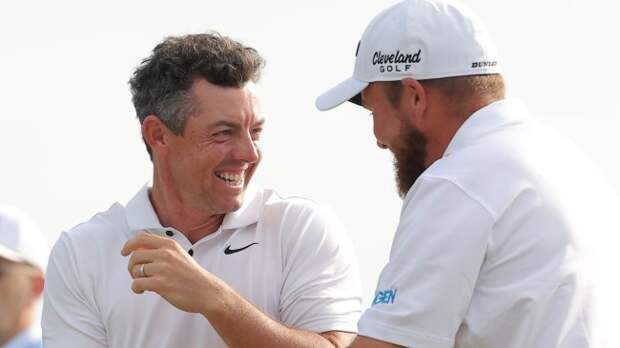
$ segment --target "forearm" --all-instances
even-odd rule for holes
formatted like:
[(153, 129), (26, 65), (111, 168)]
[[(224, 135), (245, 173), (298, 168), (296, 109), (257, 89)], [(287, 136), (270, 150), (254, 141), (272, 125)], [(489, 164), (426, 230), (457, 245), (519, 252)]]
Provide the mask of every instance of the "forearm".
[(334, 332), (321, 334), (290, 328), (272, 319), (242, 297), (227, 285), (222, 282), (218, 282), (218, 295), (211, 298), (217, 298), (216, 302), (209, 305), (202, 313), (208, 320), (229, 347), (295, 347), (322, 348), (345, 347), (355, 338), (353, 334)]
[(192, 313), (201, 313), (210, 323), (227, 345), (231, 347), (325, 347), (329, 348), (346, 347), (356, 335), (350, 333), (335, 331), (316, 333), (289, 328), (270, 318), (241, 296), (223, 281), (200, 266), (175, 241), (147, 234), (141, 234), (126, 243), (122, 250), (123, 255), (132, 255), (127, 268), (134, 279), (131, 287), (134, 292), (140, 294), (146, 291), (153, 291), (180, 310)]

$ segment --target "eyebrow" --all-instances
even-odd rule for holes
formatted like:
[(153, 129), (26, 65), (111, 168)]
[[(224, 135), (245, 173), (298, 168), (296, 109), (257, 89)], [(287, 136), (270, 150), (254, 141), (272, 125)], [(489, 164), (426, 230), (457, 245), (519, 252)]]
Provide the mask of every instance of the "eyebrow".
[[(239, 124), (237, 123), (226, 120), (221, 120), (215, 122), (208, 125), (207, 128), (213, 128), (221, 126), (225, 126), (233, 128), (241, 128)], [(262, 126), (265, 124), (265, 119), (263, 118), (253, 124), (253, 127)]]

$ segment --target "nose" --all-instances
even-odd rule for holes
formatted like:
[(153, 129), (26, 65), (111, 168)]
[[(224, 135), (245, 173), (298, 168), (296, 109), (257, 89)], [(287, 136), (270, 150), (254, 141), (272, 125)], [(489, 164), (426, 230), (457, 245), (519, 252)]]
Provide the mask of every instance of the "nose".
[(250, 135), (246, 135), (241, 138), (237, 147), (235, 154), (235, 158), (241, 161), (248, 163), (253, 163), (257, 162), (260, 156), (260, 151), (257, 144)]
[(375, 117), (376, 116), (373, 112), (373, 132), (377, 141), (377, 146), (381, 149), (387, 149), (388, 147), (387, 145), (379, 140), (381, 132), (380, 131), (380, 126)]

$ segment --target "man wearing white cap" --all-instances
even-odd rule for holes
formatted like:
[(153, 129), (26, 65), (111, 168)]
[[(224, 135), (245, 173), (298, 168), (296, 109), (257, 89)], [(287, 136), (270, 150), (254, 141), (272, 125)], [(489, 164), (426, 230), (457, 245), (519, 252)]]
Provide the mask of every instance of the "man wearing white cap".
[(43, 292), (45, 267), (48, 254), (48, 249), (44, 238), (35, 223), (22, 213), (14, 209), (0, 207), (0, 348), (41, 348), (41, 332), (39, 322), (40, 299)]
[(500, 59), (488, 32), (476, 17), (459, 3), (437, 0), (407, 0), (388, 8), (371, 21), (358, 44), (353, 76), (317, 99), (317, 108), (326, 111), (348, 100), (372, 111), (376, 139), (379, 147), (393, 152), (399, 191), (404, 200), (388, 263), (381, 273), (374, 301), (359, 322), (359, 335), (351, 347), (482, 348), (489, 347), (506, 348), (600, 347), (609, 342), (593, 323), (592, 284), (596, 268), (608, 259), (599, 255), (598, 237), (617, 233), (617, 197), (588, 160), (532, 117), (518, 101), (505, 99)]

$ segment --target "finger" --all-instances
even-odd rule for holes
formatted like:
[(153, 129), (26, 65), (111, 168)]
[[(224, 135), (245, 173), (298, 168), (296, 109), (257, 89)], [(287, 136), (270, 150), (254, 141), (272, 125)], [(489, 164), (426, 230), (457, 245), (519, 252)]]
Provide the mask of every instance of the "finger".
[(152, 291), (156, 292), (155, 290), (158, 282), (155, 278), (149, 277), (145, 278), (138, 278), (133, 281), (131, 287), (133, 292), (137, 294), (141, 294), (145, 292), (146, 291)]
[(144, 232), (126, 242), (121, 251), (122, 256), (127, 256), (136, 250), (141, 249), (156, 249), (163, 246), (168, 245), (173, 240), (165, 238), (152, 234)]
[(142, 249), (143, 250), (137, 250), (132, 253), (128, 265), (128, 269), (133, 276), (132, 268), (136, 265), (150, 263), (154, 262), (155, 260), (160, 259), (162, 254), (161, 249), (150, 250), (146, 250)]
[[(136, 264), (130, 269), (130, 273), (134, 279), (155, 277), (156, 275), (161, 273), (162, 269), (162, 264), (157, 262), (152, 263)], [(143, 270), (139, 269), (144, 265)], [(141, 272), (144, 271), (144, 274)]]
[[(146, 267), (147, 264), (136, 264), (129, 269), (129, 272), (134, 279), (146, 277), (148, 277)], [(141, 267), (145, 266), (144, 267), (144, 268)]]

